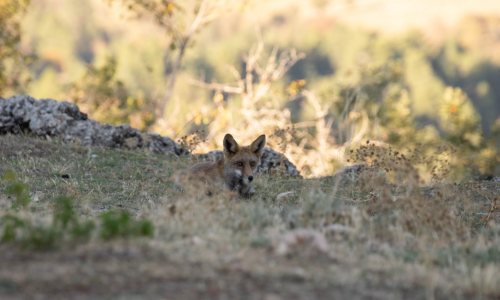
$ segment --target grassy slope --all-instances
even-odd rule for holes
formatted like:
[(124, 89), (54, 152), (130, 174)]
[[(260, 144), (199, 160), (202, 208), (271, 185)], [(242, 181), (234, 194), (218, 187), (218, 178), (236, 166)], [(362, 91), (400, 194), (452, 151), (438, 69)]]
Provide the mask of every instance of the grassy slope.
[[(104, 242), (95, 236), (89, 244), (69, 245), (50, 252), (34, 252), (22, 251), (14, 245), (0, 244), (0, 298), (5, 299), (20, 299), (43, 295), (50, 299), (107, 299), (112, 296), (128, 299), (311, 299), (346, 298), (353, 299), (496, 298), (500, 297), (500, 259), (498, 226), (476, 229), (476, 237), (462, 243), (459, 239), (428, 242), (434, 233), (410, 234), (389, 221), (359, 213), (365, 195), (353, 186), (341, 187), (333, 198), (331, 185), (314, 180), (296, 180), (258, 176), (257, 195), (252, 200), (238, 201), (222, 196), (202, 199), (173, 193), (171, 175), (191, 162), (186, 159), (172, 159), (156, 154), (97, 148), (85, 148), (25, 137), (0, 136), (0, 173), (13, 168), (38, 198), (26, 214), (34, 219), (42, 219), (51, 213), (55, 196), (62, 194), (76, 198), (78, 212), (85, 218), (93, 218), (99, 213), (110, 208), (122, 208), (152, 220), (156, 226), (155, 239)], [(356, 230), (353, 234), (327, 233), (326, 237), (333, 257), (314, 250), (306, 240), (287, 256), (280, 256), (271, 250), (276, 237), (294, 227), (320, 228), (333, 223), (347, 224)], [(275, 194), (295, 189), (297, 195), (283, 203), (275, 203)], [(0, 203), (2, 210), (8, 210), (11, 200), (4, 195), (6, 183), (0, 180)], [(473, 192), (474, 203), (482, 206), (488, 200), (480, 193)], [(499, 192), (500, 184), (491, 184), (480, 187)], [(365, 218), (366, 222), (356, 221), (357, 216)], [(62, 178), (63, 173), (69, 175), (69, 179)]]

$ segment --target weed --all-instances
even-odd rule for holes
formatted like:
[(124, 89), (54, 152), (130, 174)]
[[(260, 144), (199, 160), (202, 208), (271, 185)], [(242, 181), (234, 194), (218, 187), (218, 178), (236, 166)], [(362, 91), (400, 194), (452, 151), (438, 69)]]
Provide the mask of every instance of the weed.
[(73, 206), (72, 199), (64, 196), (59, 196), (55, 201), (54, 213), (53, 217), (54, 227), (59, 227), (63, 229), (67, 229), (68, 225), (77, 221), (77, 218)]
[[(75, 210), (73, 203), (73, 199), (65, 196), (58, 196), (55, 201), (51, 224), (47, 224), (41, 220), (37, 221), (23, 215), (11, 214), (7, 214), (1, 217), (0, 222), (0, 227), (3, 227), (2, 242), (15, 243), (19, 243), (24, 249), (42, 251), (53, 249), (66, 243), (71, 244), (86, 242), (91, 238), (96, 226), (95, 222), (91, 220), (81, 220)], [(141, 236), (152, 237), (154, 234), (154, 227), (151, 221), (147, 220), (133, 220), (128, 212), (123, 210), (119, 211), (111, 210), (100, 215), (102, 222), (100, 235), (105, 240)], [(29, 203), (26, 198), (29, 200), (29, 195), (26, 196), (28, 189), (24, 184), (16, 181), (17, 176), (14, 172), (9, 172), (3, 177), (9, 180), (10, 184), (6, 189), (6, 193), (14, 195), (19, 204)], [(13, 208), (26, 207), (27, 205), (12, 206)]]
[(143, 236), (148, 237), (152, 237), (154, 234), (154, 227), (150, 220), (142, 220), (136, 221), (132, 219), (129, 212), (124, 210), (110, 210), (100, 215), (102, 222), (101, 237), (105, 240), (109, 240), (119, 238), (138, 237)]
[(24, 220), (17, 216), (9, 214), (3, 216), (1, 220), (2, 220), (3, 226), (2, 242), (11, 242), (15, 241), (18, 235), (18, 230), (26, 228), (26, 223)]
[(11, 208), (15, 209), (22, 208), (26, 208), (30, 205), (31, 200), (28, 187), (24, 184), (18, 180), (17, 174), (11, 171), (8, 171), (4, 174), (3, 179), (8, 182), (8, 186), (6, 190), (6, 194), (15, 198)]
[(178, 140), (178, 142), (182, 148), (183, 147), (188, 153), (193, 153), (194, 150), (204, 143), (206, 143), (206, 139), (204, 138), (205, 134), (205, 130), (197, 130), (193, 133), (182, 137)]

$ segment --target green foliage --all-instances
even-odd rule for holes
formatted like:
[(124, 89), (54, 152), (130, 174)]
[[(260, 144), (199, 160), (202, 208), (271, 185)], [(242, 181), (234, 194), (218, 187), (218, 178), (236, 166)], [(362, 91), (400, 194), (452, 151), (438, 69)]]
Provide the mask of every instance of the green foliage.
[[(179, 48), (184, 48), (192, 39), (192, 35), (199, 32), (201, 28), (211, 22), (218, 16), (228, 12), (234, 7), (237, 8), (244, 7), (248, 1), (235, 0), (199, 0), (183, 1), (175, 0), (121, 0), (122, 4), (138, 18), (148, 16), (159, 26), (166, 31), (167, 35), (171, 38), (170, 49), (175, 50)], [(107, 2), (111, 3), (117, 0), (107, 0)]]
[(61, 196), (56, 199), (56, 203), (54, 209), (54, 225), (57, 227), (61, 227), (62, 229), (66, 229), (70, 223), (75, 221), (76, 219), (75, 213), (73, 205), (71, 198)]
[(18, 181), (17, 174), (11, 171), (7, 171), (2, 178), (9, 183), (6, 190), (6, 194), (10, 196), (14, 197), (14, 201), (11, 207), (15, 209), (22, 208), (27, 208), (31, 202), (31, 198), (29, 194), (29, 188), (23, 183)]
[[(154, 21), (159, 25), (164, 27), (170, 35), (179, 35), (178, 28), (183, 26), (175, 23), (179, 22), (175, 20), (175, 15), (183, 13), (182, 7), (175, 3), (177, 2), (172, 0), (168, 1), (160, 1), (152, 0), (154, 1), (142, 0), (122, 0), (123, 5), (129, 10), (135, 13), (139, 17), (149, 14), (153, 16)], [(111, 4), (115, 0), (107, 0)], [(170, 45), (175, 48), (175, 42)]]
[(0, 0), (0, 96), (9, 91), (15, 91), (22, 90), (25, 86), (28, 80), (23, 73), (23, 67), (32, 60), (31, 56), (25, 55), (20, 51), (18, 45), (21, 38), (21, 19), (31, 0)]
[[(181, 68), (185, 53), (187, 49), (195, 44), (194, 38), (201, 30), (218, 17), (222, 16), (237, 7), (244, 7), (247, 1), (233, 0), (194, 0), (188, 1), (166, 0), (122, 0), (121, 2), (132, 12), (139, 17), (146, 15), (153, 19), (155, 23), (163, 29), (169, 38), (169, 47), (170, 51), (177, 51), (177, 57), (171, 61), (171, 68), (165, 94), (162, 100), (161, 109), (157, 110), (157, 114), (158, 119), (163, 119), (166, 107), (173, 93), (177, 78), (178, 73)], [(111, 3), (114, 0), (107, 0)]]
[(111, 210), (99, 215), (103, 223), (103, 227), (101, 231), (101, 237), (106, 240), (109, 240), (119, 238), (125, 238), (139, 236), (147, 236), (152, 237), (154, 234), (154, 228), (152, 223), (148, 220), (140, 220), (136, 221), (132, 219), (129, 212), (124, 210)]
[(4, 227), (3, 230), (2, 239), (0, 239), (4, 242), (12, 242), (16, 240), (18, 234), (18, 230), (22, 229), (26, 227), (26, 222), (19, 217), (14, 215), (8, 214), (4, 216), (1, 218)]
[[(359, 90), (357, 92), (358, 87), (354, 88), (349, 85), (342, 86), (337, 97), (340, 100), (336, 102), (336, 119), (341, 119), (341, 114), (345, 112), (349, 112), (354, 110), (356, 106), (361, 107), (366, 111), (371, 123), (378, 126), (370, 126), (366, 135), (367, 136), (383, 141), (397, 147), (415, 146), (418, 143), (423, 143), (430, 140), (432, 137), (426, 136), (418, 130), (417, 125), (411, 112), (411, 97), (409, 89), (405, 85), (406, 78), (404, 72), (404, 66), (401, 61), (390, 61), (382, 65), (364, 68), (360, 71)], [(354, 101), (350, 98), (355, 98)]]
[(69, 100), (79, 106), (81, 110), (91, 114), (94, 119), (103, 123), (108, 123), (116, 125), (128, 123), (137, 128), (142, 130), (151, 125), (154, 121), (152, 101), (146, 98), (140, 93), (135, 97), (130, 94), (122, 81), (116, 79), (116, 73), (118, 65), (115, 57), (108, 57), (102, 66), (89, 65), (86, 73), (78, 83), (74, 83), (71, 87)]
[(440, 112), (441, 126), (445, 134), (445, 137), (452, 143), (456, 145), (473, 149), (477, 149), (481, 145), (482, 137), (480, 118), (471, 103), (466, 94), (459, 88), (454, 89), (450, 87), (446, 89)]
[[(19, 243), (24, 248), (29, 250), (44, 251), (52, 249), (66, 242), (70, 244), (87, 242), (91, 237), (96, 228), (95, 222), (91, 220), (81, 220), (78, 216), (74, 208), (73, 199), (63, 196), (58, 196), (55, 201), (52, 224), (38, 223), (29, 218), (24, 217), (16, 214), (6, 214), (0, 218), (0, 227), (2, 230), (1, 242)], [(111, 210), (99, 216), (102, 221), (102, 225), (100, 228), (100, 235), (105, 240), (120, 238), (139, 237), (154, 237), (154, 227), (151, 221), (147, 220), (133, 220), (130, 216), (129, 212), (123, 210), (119, 211)], [(7, 172), (3, 177), (11, 181), (7, 189), (7, 193), (12, 192), (16, 197), (17, 203), (25, 203), (24, 200), (27, 193), (27, 188), (24, 184), (16, 182), (17, 176), (14, 172)], [(16, 202), (11, 206), (14, 208), (26, 208), (27, 205), (16, 204)]]
[(95, 228), (95, 223), (91, 220), (83, 220), (79, 219), (74, 208), (73, 199), (63, 196), (58, 196), (55, 201), (56, 203), (54, 208), (53, 219), (53, 227), (58, 228), (64, 231), (67, 231), (71, 238), (71, 240), (83, 242), (88, 240), (91, 236), (92, 232)]

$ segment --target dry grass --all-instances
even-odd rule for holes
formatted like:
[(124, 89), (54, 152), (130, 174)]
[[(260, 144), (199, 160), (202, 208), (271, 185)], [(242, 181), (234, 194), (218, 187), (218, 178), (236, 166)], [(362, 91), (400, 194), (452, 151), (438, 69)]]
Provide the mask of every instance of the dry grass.
[[(61, 194), (76, 198), (78, 215), (84, 219), (93, 219), (98, 213), (111, 208), (125, 208), (138, 217), (148, 218), (155, 223), (155, 238), (106, 242), (94, 235), (88, 243), (63, 245), (52, 251), (39, 253), (20, 249), (14, 244), (1, 244), (0, 294), (3, 299), (22, 299), (42, 295), (51, 299), (79, 298), (84, 299), (125, 298), (158, 299), (175, 295), (183, 299), (316, 299), (330, 297), (361, 299), (437, 298), (442, 299), (493, 299), (499, 297), (500, 239), (498, 200), (499, 184), (491, 182), (468, 182), (456, 185), (442, 181), (424, 185), (413, 176), (425, 177), (425, 168), (417, 171), (417, 162), (431, 162), (444, 166), (438, 157), (421, 159), (408, 154), (377, 148), (370, 143), (353, 153), (353, 159), (366, 162), (380, 154), (378, 164), (373, 160), (360, 172), (341, 182), (323, 179), (292, 179), (271, 177), (261, 174), (256, 179), (256, 195), (250, 200), (235, 199), (223, 193), (210, 197), (197, 193), (174, 193), (171, 175), (190, 164), (189, 158), (171, 160), (152, 153), (78, 147), (24, 137), (2, 136), (0, 146), (1, 157), (0, 172), (13, 169), (38, 198), (23, 214), (34, 220), (43, 220), (52, 214), (55, 196)], [(0, 198), (4, 212), (13, 212), (5, 193), (6, 182), (0, 182)], [(277, 201), (276, 194), (294, 190), (293, 196)], [(28, 152), (32, 144), (51, 151)]]

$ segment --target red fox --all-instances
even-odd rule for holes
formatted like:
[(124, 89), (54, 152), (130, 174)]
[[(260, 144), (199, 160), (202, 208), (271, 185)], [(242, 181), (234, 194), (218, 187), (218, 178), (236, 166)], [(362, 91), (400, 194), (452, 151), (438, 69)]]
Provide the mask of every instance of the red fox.
[(177, 186), (182, 189), (182, 185), (186, 183), (186, 179), (200, 181), (208, 186), (210, 195), (214, 186), (224, 186), (229, 190), (238, 192), (239, 196), (250, 197), (255, 191), (253, 187), (254, 172), (258, 164), (264, 148), (266, 140), (265, 134), (260, 136), (248, 146), (239, 146), (231, 134), (226, 134), (223, 141), (224, 155), (221, 159), (215, 162), (201, 162), (196, 164), (181, 172), (176, 181)]

